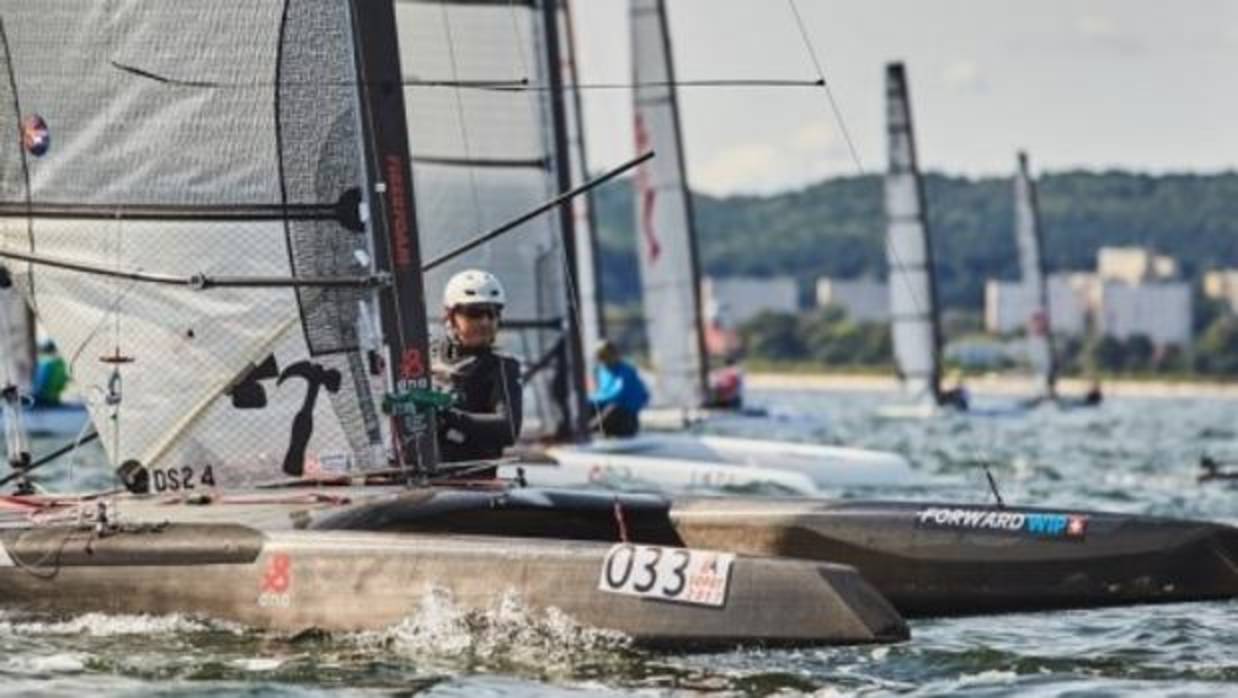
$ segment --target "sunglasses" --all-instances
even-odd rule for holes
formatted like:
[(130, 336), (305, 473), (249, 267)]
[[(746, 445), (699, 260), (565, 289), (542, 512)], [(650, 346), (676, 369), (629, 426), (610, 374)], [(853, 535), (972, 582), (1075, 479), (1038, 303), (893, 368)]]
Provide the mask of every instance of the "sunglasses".
[(489, 306), (465, 306), (454, 311), (470, 319), (478, 319), (482, 318), (497, 319), (499, 316), (499, 309)]

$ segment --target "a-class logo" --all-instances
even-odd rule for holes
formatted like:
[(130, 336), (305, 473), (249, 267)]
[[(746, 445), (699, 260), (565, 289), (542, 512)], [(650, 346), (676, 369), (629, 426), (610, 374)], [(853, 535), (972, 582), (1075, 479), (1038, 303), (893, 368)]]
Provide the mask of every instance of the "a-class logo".
[(1088, 518), (1084, 515), (1068, 514), (1030, 513), (978, 509), (944, 507), (928, 507), (917, 513), (916, 522), (918, 526), (933, 528), (952, 528), (976, 530), (1002, 531), (1048, 537), (1082, 538), (1086, 532)]

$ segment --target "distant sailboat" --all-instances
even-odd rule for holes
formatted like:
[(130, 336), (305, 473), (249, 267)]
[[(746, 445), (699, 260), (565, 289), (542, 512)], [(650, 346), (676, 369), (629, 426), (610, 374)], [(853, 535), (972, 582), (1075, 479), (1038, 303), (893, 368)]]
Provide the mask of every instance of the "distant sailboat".
[(920, 418), (952, 413), (992, 416), (1017, 415), (1027, 410), (1028, 402), (991, 402), (979, 406), (960, 381), (948, 387), (942, 385), (942, 340), (939, 303), (935, 279), (932, 233), (929, 226), (923, 180), (918, 165), (911, 108), (905, 68), (900, 62), (886, 66), (888, 166), (884, 184), (886, 224), (886, 245), (894, 355), (903, 389), (903, 403), (880, 407), (877, 415), (889, 418)]
[(1056, 398), (1057, 365), (1052, 338), (1052, 328), (1046, 276), (1042, 253), (1043, 239), (1040, 224), (1035, 185), (1029, 173), (1027, 154), (1021, 151), (1018, 154), (1018, 168), (1014, 177), (1015, 213), (1015, 232), (1024, 296), (1031, 302), (1026, 325), (1026, 338), (1028, 357), (1037, 380), (1035, 400)]
[(704, 345), (699, 281), (700, 275), (694, 212), (687, 184), (673, 62), (665, 6), (661, 0), (632, 0), (630, 6), (635, 150), (656, 150), (658, 157), (642, 166), (635, 175), (634, 213), (646, 331), (655, 378), (655, 399), (658, 404), (691, 409), (703, 407), (708, 400), (708, 361)]
[(670, 28), (663, 0), (631, 0), (631, 22), (634, 131), (636, 151), (655, 150), (659, 157), (643, 165), (634, 178), (634, 218), (646, 333), (655, 383), (653, 408), (646, 411), (646, 420), (661, 428), (681, 428), (685, 423), (722, 421), (738, 418), (772, 418), (769, 410), (744, 403), (743, 370), (737, 362), (737, 337), (725, 321), (725, 307), (705, 308), (702, 302), (698, 227), (688, 183)]
[(1064, 399), (1057, 392), (1058, 362), (1053, 340), (1053, 327), (1049, 298), (1046, 268), (1042, 252), (1044, 244), (1036, 185), (1029, 172), (1028, 158), (1024, 151), (1017, 154), (1018, 164), (1014, 179), (1015, 232), (1024, 298), (1030, 300), (1030, 309), (1026, 324), (1026, 343), (1028, 359), (1036, 379), (1036, 393), (1025, 403), (1032, 405), (1047, 401), (1066, 407), (1096, 406), (1102, 399), (1099, 386), (1094, 385), (1085, 396)]
[(888, 166), (884, 182), (887, 257), (893, 349), (906, 404), (883, 407), (880, 414), (891, 418), (934, 415), (942, 407), (966, 409), (966, 397), (960, 386), (947, 391), (941, 387), (941, 334), (930, 230), (928, 224), (923, 184), (918, 167), (912, 118), (905, 68), (900, 62), (887, 65), (885, 75), (888, 157)]

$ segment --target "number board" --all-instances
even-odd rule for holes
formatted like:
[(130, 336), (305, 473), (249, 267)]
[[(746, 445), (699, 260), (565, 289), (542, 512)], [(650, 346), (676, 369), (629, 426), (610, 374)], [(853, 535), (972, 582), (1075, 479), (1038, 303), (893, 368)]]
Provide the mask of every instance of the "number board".
[(731, 553), (630, 544), (614, 545), (605, 556), (600, 574), (598, 587), (601, 591), (681, 603), (720, 607), (725, 604), (731, 568), (735, 555)]

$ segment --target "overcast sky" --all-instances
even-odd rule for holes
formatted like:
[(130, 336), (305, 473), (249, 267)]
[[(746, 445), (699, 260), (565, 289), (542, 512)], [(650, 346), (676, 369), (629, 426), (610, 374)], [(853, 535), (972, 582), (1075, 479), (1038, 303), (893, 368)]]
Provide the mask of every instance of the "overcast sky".
[[(1238, 163), (1238, 0), (795, 0), (866, 171), (880, 171), (885, 157), (882, 93), (883, 65), (901, 59), (907, 65), (921, 164), (927, 169), (970, 175), (1009, 174), (1017, 148), (1027, 148), (1034, 170), (1125, 168), (1151, 172), (1228, 170)], [(822, 88), (683, 88), (680, 92), (690, 186), (715, 194), (776, 191), (858, 171)], [(787, 0), (667, 0), (678, 79), (741, 78), (814, 79), (816, 73)], [(627, 0), (573, 0), (582, 83), (630, 81)], [(632, 156), (630, 92), (593, 90), (584, 93), (590, 164), (594, 171)]]

